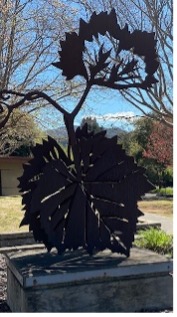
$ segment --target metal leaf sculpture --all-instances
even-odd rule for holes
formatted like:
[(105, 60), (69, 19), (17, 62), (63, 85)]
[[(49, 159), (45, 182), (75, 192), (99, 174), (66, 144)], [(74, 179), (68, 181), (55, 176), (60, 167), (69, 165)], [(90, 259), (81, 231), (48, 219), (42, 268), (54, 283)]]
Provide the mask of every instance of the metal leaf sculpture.
[[(76, 249), (80, 247), (84, 248), (91, 254), (95, 251), (102, 250), (108, 248), (114, 252), (119, 252), (128, 255), (130, 250), (136, 229), (137, 218), (141, 213), (137, 207), (137, 200), (147, 191), (152, 189), (152, 185), (149, 183), (144, 175), (144, 169), (136, 165), (132, 157), (127, 156), (121, 146), (117, 142), (117, 136), (109, 140), (105, 135), (106, 131), (95, 134), (93, 132), (89, 133), (86, 124), (82, 129), (78, 128), (76, 132), (77, 142), (76, 146), (79, 154), (77, 163), (68, 159), (68, 158), (56, 141), (50, 138), (41, 145), (37, 145), (33, 150), (34, 157), (28, 164), (24, 166), (24, 173), (20, 180), (21, 191), (24, 192), (23, 201), (26, 211), (22, 224), (29, 224), (36, 240), (43, 241), (49, 250), (53, 247), (57, 247), (59, 254), (67, 249)], [(78, 174), (76, 164), (79, 164), (80, 170)]]
[[(62, 113), (68, 134), (68, 153), (66, 154), (58, 143), (50, 137), (41, 144), (33, 148), (33, 158), (24, 167), (24, 173), (19, 179), (19, 187), (23, 197), (22, 202), (24, 206), (25, 216), (20, 225), (29, 224), (29, 230), (33, 231), (35, 240), (43, 242), (49, 251), (55, 246), (60, 254), (68, 249), (73, 250), (83, 247), (90, 254), (107, 248), (114, 252), (118, 252), (129, 256), (136, 229), (138, 218), (142, 213), (138, 210), (137, 203), (143, 194), (153, 188), (144, 174), (145, 170), (137, 166), (132, 157), (127, 156), (121, 146), (117, 142), (117, 136), (110, 139), (105, 136), (106, 130), (96, 134), (89, 132), (86, 125), (74, 131), (74, 119), (79, 112), (92, 86), (97, 85), (104, 86), (119, 90), (137, 87), (147, 89), (157, 82), (154, 75), (158, 67), (157, 56), (155, 46), (154, 33), (143, 32), (136, 30), (132, 33), (128, 32), (128, 27), (121, 29), (117, 22), (114, 9), (110, 14), (103, 12), (97, 15), (93, 13), (88, 24), (81, 19), (79, 34), (73, 33), (66, 33), (66, 40), (61, 42), (60, 61), (53, 65), (60, 68), (68, 80), (73, 78), (77, 75), (83, 76), (87, 84), (80, 100), (72, 112), (68, 112), (55, 101), (44, 93), (36, 91), (27, 94), (15, 93), (16, 97), (22, 97), (18, 104), (22, 104), (26, 101), (44, 98)], [(86, 42), (91, 41), (100, 34), (105, 37), (106, 32), (118, 42), (116, 58), (112, 58), (112, 49), (105, 49), (102, 43), (94, 60), (86, 61), (84, 55)], [(138, 61), (133, 58), (125, 62), (117, 57), (122, 50), (131, 51), (136, 55), (144, 58), (146, 77), (136, 76)], [(4, 95), (7, 91), (1, 94), (1, 99), (8, 100)]]
[[(155, 45), (156, 45), (155, 34), (144, 31), (144, 32), (137, 30), (131, 33), (128, 29), (128, 24), (122, 30), (117, 22), (115, 10), (113, 9), (110, 13), (104, 12), (99, 13), (98, 16), (94, 11), (88, 23), (81, 19), (80, 24), (79, 34), (75, 33), (66, 33), (66, 41), (61, 41), (60, 62), (53, 63), (54, 66), (63, 70), (63, 75), (69, 80), (78, 75), (82, 75), (88, 82), (91, 78), (94, 84), (103, 86), (107, 86), (112, 88), (116, 88), (115, 84), (121, 81), (133, 79), (135, 80), (135, 76), (130, 75), (134, 71), (136, 71), (138, 61), (134, 59), (134, 56), (127, 62), (117, 57), (121, 51), (131, 51), (133, 55), (137, 55), (143, 58), (145, 65), (144, 69), (147, 74), (144, 79), (141, 76), (137, 86), (145, 89), (151, 86), (158, 81), (154, 78), (154, 73), (156, 72), (159, 65)], [(100, 48), (99, 53), (94, 62), (87, 62), (84, 58), (85, 44), (87, 41), (92, 42), (94, 38), (98, 38), (99, 34), (104, 35), (108, 34), (115, 41), (114, 45), (117, 45), (117, 50), (115, 56), (111, 58), (111, 49), (107, 51), (104, 48), (104, 43)], [(100, 77), (100, 71), (105, 70), (104, 76)], [(122, 88), (130, 87), (126, 83)], [(85, 65), (89, 63), (89, 68)], [(133, 87), (136, 87), (135, 82)]]

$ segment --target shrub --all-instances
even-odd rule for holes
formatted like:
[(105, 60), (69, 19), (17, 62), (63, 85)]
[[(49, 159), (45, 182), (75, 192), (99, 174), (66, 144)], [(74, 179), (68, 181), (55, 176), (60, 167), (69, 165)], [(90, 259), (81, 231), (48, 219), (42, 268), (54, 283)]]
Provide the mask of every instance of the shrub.
[(162, 196), (173, 196), (173, 188), (169, 187), (165, 188), (163, 188), (159, 189), (158, 193)]
[(172, 257), (173, 255), (173, 236), (168, 234), (164, 231), (156, 228), (150, 228), (150, 229), (138, 231), (138, 238), (134, 241), (135, 246), (148, 249), (161, 254), (164, 255), (168, 255)]
[(169, 166), (169, 167), (166, 168), (164, 172), (163, 180), (166, 187), (168, 186), (169, 188), (169, 186), (172, 187), (173, 185), (173, 168)]
[(160, 196), (164, 196), (169, 197), (167, 196), (172, 197), (173, 195), (173, 188), (172, 187), (168, 187), (164, 188), (159, 188), (161, 189), (157, 188), (151, 192), (156, 193)]

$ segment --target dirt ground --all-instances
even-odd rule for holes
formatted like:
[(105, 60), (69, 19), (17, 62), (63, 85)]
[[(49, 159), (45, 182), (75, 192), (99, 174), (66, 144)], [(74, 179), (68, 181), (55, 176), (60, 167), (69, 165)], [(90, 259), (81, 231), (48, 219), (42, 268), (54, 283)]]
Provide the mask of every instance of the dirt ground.
[(7, 278), (6, 265), (4, 256), (1, 253), (0, 256), (0, 312), (10, 312), (10, 309), (7, 304)]

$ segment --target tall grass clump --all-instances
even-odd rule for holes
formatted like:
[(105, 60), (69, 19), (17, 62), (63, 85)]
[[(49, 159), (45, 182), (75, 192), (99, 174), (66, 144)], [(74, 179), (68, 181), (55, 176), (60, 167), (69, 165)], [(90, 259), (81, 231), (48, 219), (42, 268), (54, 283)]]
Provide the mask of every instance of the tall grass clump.
[(156, 228), (150, 228), (148, 229), (139, 231), (137, 239), (135, 241), (135, 246), (148, 249), (163, 255), (167, 255), (171, 257), (173, 257), (173, 236), (168, 234), (164, 231)]

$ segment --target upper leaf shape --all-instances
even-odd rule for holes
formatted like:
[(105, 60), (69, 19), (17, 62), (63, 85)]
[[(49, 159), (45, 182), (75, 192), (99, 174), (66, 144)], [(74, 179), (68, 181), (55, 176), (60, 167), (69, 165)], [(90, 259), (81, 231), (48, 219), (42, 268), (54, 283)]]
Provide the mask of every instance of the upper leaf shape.
[(59, 52), (60, 58), (60, 62), (53, 63), (54, 66), (63, 70), (63, 75), (69, 80), (73, 78), (74, 76), (79, 75), (83, 76), (86, 80), (87, 78), (87, 72), (82, 59), (82, 56), (84, 48), (84, 41), (74, 32), (72, 33), (67, 33), (66, 36), (66, 41), (62, 41), (60, 42), (62, 50)]
[[(99, 52), (99, 58), (95, 63), (90, 65), (91, 74), (89, 74), (84, 56), (86, 41), (93, 41), (94, 37), (98, 38), (99, 34), (104, 36), (107, 33), (118, 42), (118, 47), (117, 56), (123, 50), (128, 51), (132, 51), (134, 55), (138, 55), (139, 57), (143, 57), (145, 64), (145, 71), (147, 74), (144, 81), (144, 88), (150, 87), (154, 83), (158, 81), (154, 79), (154, 74), (157, 70), (159, 63), (157, 58), (155, 34), (144, 31), (136, 30), (131, 33), (128, 29), (128, 25), (121, 29), (117, 21), (115, 10), (113, 9), (110, 13), (104, 12), (97, 14), (95, 12), (91, 15), (90, 19), (87, 23), (81, 18), (80, 23), (79, 34), (73, 33), (66, 33), (66, 41), (61, 41), (60, 61), (56, 63), (53, 63), (53, 65), (63, 70), (63, 74), (68, 79), (72, 79), (77, 75), (81, 75), (87, 80), (91, 79), (98, 73), (106, 68), (110, 61), (105, 62), (110, 56), (110, 50), (103, 54), (102, 45)], [(114, 77), (115, 81), (120, 80), (120, 74), (116, 76), (112, 76), (111, 83)], [(117, 62), (112, 66), (113, 72), (117, 69)], [(130, 63), (133, 67), (134, 58)]]

